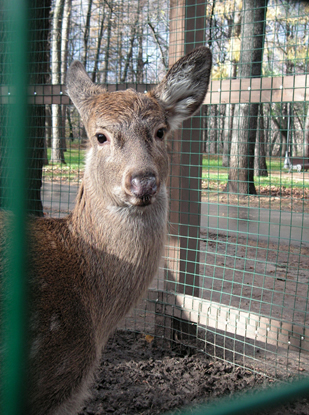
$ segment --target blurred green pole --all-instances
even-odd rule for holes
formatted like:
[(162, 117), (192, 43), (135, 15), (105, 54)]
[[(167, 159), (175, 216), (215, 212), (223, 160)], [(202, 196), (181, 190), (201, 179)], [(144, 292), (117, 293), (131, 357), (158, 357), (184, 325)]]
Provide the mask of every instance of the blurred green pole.
[(27, 118), (28, 52), (28, 0), (2, 0), (10, 33), (5, 33), (8, 41), (8, 61), (6, 67), (9, 72), (9, 79), (10, 97), (7, 142), (8, 153), (7, 168), (9, 180), (9, 195), (6, 207), (13, 213), (13, 219), (10, 224), (9, 235), (10, 240), (8, 256), (9, 266), (6, 274), (4, 306), (4, 319), (5, 323), (3, 332), (4, 350), (4, 362), (1, 370), (2, 384), (2, 402), (1, 415), (25, 415), (26, 363), (26, 352), (27, 348), (26, 335), (26, 300), (25, 280), (26, 258), (25, 248), (26, 232), (25, 226), (26, 212), (26, 179), (27, 173), (26, 164)]
[(263, 415), (265, 410), (269, 411), (273, 408), (277, 408), (281, 405), (283, 405), (296, 399), (309, 397), (309, 377), (286, 384), (282, 384), (276, 387), (271, 387), (265, 390), (256, 389), (246, 393), (237, 393), (230, 398), (222, 398), (218, 400), (216, 404), (206, 404), (194, 409), (192, 407), (178, 413), (181, 415), (251, 415)]

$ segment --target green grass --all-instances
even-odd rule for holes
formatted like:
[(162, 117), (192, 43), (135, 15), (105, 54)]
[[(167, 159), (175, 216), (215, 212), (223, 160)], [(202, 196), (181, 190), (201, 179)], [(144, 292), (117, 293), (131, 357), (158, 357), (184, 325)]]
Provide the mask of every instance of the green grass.
[[(255, 186), (268, 186), (302, 188), (309, 188), (309, 181), (304, 177), (303, 173), (296, 173), (298, 172), (289, 173), (287, 169), (283, 169), (284, 162), (283, 158), (267, 158), (268, 177), (258, 176), (254, 176)], [(228, 180), (228, 168), (222, 166), (222, 158), (219, 156), (205, 155), (203, 158), (203, 169), (202, 178), (204, 181), (215, 182), (219, 185), (225, 185)]]
[[(48, 178), (52, 180), (79, 180), (81, 173), (84, 169), (84, 163), (85, 155), (86, 151), (74, 145), (75, 146), (68, 146), (67, 150), (64, 154), (65, 160), (65, 164), (60, 163), (54, 164), (49, 164), (44, 167), (43, 171), (44, 177)], [(49, 147), (47, 151), (48, 160), (50, 160), (51, 154), (51, 150)]]
[[(64, 152), (65, 159), (66, 165), (71, 167), (73, 169), (80, 168), (83, 166), (85, 154), (85, 150), (82, 150), (75, 146), (73, 147), (68, 147), (66, 152)], [(47, 150), (48, 160), (50, 160), (51, 154), (51, 150), (49, 147)], [(66, 166), (64, 165), (59, 163), (59, 165)]]

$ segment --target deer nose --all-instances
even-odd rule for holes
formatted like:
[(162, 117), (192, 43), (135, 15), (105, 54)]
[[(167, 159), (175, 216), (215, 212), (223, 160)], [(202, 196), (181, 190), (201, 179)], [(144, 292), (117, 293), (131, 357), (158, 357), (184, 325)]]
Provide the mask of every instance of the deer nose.
[(146, 203), (150, 201), (150, 198), (156, 194), (157, 190), (157, 181), (155, 173), (147, 173), (145, 174), (136, 174), (132, 175), (131, 180), (131, 191), (134, 196), (142, 200)]

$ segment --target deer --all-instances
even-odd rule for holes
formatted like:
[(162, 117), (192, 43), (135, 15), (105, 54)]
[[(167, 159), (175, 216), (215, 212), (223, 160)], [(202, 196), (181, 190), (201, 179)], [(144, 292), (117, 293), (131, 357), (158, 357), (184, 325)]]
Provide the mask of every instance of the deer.
[(88, 397), (91, 384), (95, 381), (95, 373), (99, 365), (103, 348), (120, 321), (145, 293), (158, 270), (167, 232), (168, 214), (168, 199), (167, 186), (169, 171), (168, 153), (166, 143), (167, 137), (181, 125), (182, 121), (194, 115), (203, 103), (209, 83), (211, 67), (211, 53), (207, 47), (199, 47), (177, 61), (168, 71), (161, 83), (145, 94), (130, 90), (109, 92), (101, 85), (93, 83), (79, 61), (73, 61), (68, 70), (66, 80), (67, 93), (78, 111), (85, 127), (90, 145), (86, 157), (84, 174), (73, 211), (65, 218), (30, 218), (28, 226), (29, 234), (27, 283), (29, 287), (29, 354), (28, 363), (29, 377), (28, 400), (26, 413), (33, 415), (75, 415)]

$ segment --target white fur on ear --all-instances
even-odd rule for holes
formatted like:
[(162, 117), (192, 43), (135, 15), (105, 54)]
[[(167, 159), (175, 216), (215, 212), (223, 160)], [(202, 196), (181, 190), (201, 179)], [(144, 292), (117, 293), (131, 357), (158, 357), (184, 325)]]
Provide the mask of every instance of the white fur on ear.
[(182, 58), (173, 65), (163, 80), (150, 94), (160, 101), (166, 110), (168, 121), (172, 130), (177, 129), (183, 120), (190, 117), (199, 109), (203, 102), (207, 91), (210, 78), (211, 64), (212, 66), (211, 53), (209, 49), (205, 47), (200, 47)]

